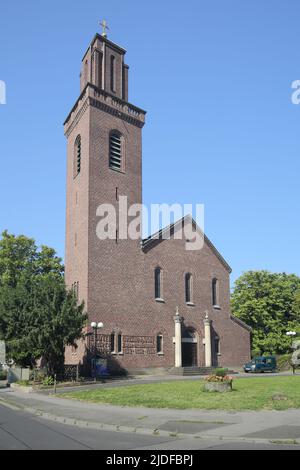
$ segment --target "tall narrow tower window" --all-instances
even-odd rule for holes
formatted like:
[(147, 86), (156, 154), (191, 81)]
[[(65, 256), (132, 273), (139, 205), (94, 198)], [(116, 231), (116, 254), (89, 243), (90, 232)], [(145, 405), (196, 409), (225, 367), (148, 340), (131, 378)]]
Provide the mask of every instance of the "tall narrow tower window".
[(218, 307), (219, 305), (219, 284), (217, 279), (215, 277), (212, 281), (212, 302), (214, 307)]
[(111, 91), (114, 92), (115, 92), (115, 57), (113, 56), (111, 56), (110, 61), (110, 65), (111, 71), (110, 69), (111, 86)]
[(81, 137), (82, 136), (78, 135), (75, 141), (74, 150), (74, 177), (75, 177), (80, 173), (81, 169)]
[(111, 169), (122, 171), (124, 170), (124, 166), (123, 147), (124, 146), (123, 141), (123, 137), (118, 133), (114, 132), (110, 134), (109, 155), (109, 165)]
[(192, 285), (193, 279), (191, 274), (189, 273), (188, 272), (185, 276), (185, 302), (187, 303), (191, 303), (193, 302), (192, 293)]
[(162, 297), (162, 271), (160, 267), (157, 267), (155, 270), (154, 274), (155, 280), (154, 278), (155, 284), (155, 299), (161, 299)]

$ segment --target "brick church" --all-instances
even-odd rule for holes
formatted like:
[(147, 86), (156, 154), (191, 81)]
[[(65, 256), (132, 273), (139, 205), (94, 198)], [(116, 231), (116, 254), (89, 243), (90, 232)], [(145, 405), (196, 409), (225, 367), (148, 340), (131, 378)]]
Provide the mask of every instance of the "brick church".
[(178, 239), (175, 235), (183, 223), (191, 225), (194, 230), (200, 230), (190, 216), (171, 224), (169, 240), (163, 237), (164, 229), (146, 239), (122, 239), (116, 227), (114, 238), (101, 239), (97, 236), (98, 208), (100, 204), (111, 204), (117, 211), (120, 196), (127, 196), (129, 205), (142, 203), (142, 130), (145, 123), (145, 111), (128, 102), (128, 67), (124, 61), (126, 50), (107, 39), (106, 33), (96, 34), (83, 57), (80, 79), (80, 95), (64, 123), (67, 142), (67, 190), (65, 275), (67, 285), (75, 290), (79, 301), (84, 301), (89, 318), (84, 337), (76, 349), (68, 347), (65, 354), (66, 364), (82, 364), (89, 365), (106, 360), (109, 368), (136, 371), (141, 369), (165, 371), (176, 367), (178, 371), (185, 367), (240, 366), (250, 358), (250, 328), (230, 313), (230, 267), (205, 234), (202, 249), (188, 251), (186, 247), (187, 239)]

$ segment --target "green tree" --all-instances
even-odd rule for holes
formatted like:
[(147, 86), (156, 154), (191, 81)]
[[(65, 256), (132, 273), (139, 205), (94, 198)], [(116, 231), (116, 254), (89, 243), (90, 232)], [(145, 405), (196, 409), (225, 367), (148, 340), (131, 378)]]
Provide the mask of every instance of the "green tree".
[(39, 358), (43, 357), (46, 362), (50, 374), (60, 371), (63, 364), (65, 346), (70, 345), (75, 346), (78, 339), (82, 337), (82, 330), (86, 322), (87, 317), (84, 313), (84, 304), (78, 305), (74, 293), (66, 289), (63, 276), (64, 269), (60, 258), (56, 256), (55, 250), (45, 246), (38, 249), (33, 239), (22, 236), (16, 237), (4, 231), (0, 243), (0, 337), (6, 341), (8, 356), (21, 365), (28, 365), (33, 366)]
[(295, 328), (294, 329), (299, 335), (300, 333), (300, 287), (296, 292), (294, 298), (294, 300), (292, 308), (292, 313), (294, 317), (295, 324)]
[(245, 322), (252, 327), (252, 349), (263, 353), (280, 354), (289, 352), (290, 348), (290, 340), (286, 335), (287, 331), (298, 327), (300, 319), (300, 308), (297, 312), (295, 305), (295, 299), (296, 293), (300, 288), (300, 278), (293, 274), (279, 273), (273, 273), (264, 271), (250, 271), (243, 274), (235, 283), (231, 301), (232, 309), (233, 314)]
[(27, 277), (52, 273), (61, 276), (64, 271), (61, 258), (57, 257), (55, 250), (46, 246), (42, 245), (39, 251), (34, 240), (23, 235), (17, 236), (4, 231), (0, 240), (0, 286), (9, 286), (16, 287), (19, 280), (23, 277)]

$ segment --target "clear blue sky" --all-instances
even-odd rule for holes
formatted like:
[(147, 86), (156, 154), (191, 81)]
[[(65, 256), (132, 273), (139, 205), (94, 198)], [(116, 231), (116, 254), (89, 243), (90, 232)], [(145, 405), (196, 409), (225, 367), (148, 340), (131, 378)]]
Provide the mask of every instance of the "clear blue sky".
[(300, 107), (291, 103), (291, 82), (300, 78), (299, 27), (300, 4), (298, 0), (247, 0), (188, 0), (184, 2), (176, 0), (112, 0), (12, 1), (1, 4), (0, 17), (0, 80), (5, 80), (7, 87), (7, 104), (0, 106), (0, 146), (1, 168), (0, 203), (0, 228), (34, 237), (38, 243), (49, 244), (64, 256), (65, 192), (65, 142), (62, 123), (78, 96), (80, 61), (94, 34), (99, 30), (98, 21), (104, 17), (111, 27), (109, 38), (127, 49), (127, 62), (130, 66), (130, 102), (147, 110), (147, 121), (143, 135), (143, 191), (145, 203), (205, 203), (205, 226), (207, 234), (233, 268), (232, 280), (248, 269), (263, 269), (300, 273), (299, 161), (300, 151)]

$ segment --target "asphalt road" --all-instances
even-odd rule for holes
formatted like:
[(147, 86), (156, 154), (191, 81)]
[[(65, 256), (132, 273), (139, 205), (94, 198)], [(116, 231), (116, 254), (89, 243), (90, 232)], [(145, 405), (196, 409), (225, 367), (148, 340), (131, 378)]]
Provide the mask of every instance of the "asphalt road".
[(19, 410), (14, 410), (0, 404), (0, 450), (115, 450), (159, 450), (212, 450), (263, 449), (267, 450), (274, 449), (300, 450), (300, 446), (263, 444), (244, 442), (221, 442), (217, 440), (208, 440), (165, 438), (157, 436), (141, 435), (130, 433), (91, 430), (77, 427), (59, 424), (27, 413)]
[(110, 450), (116, 449), (120, 450), (133, 449), (137, 447), (164, 443), (166, 439), (153, 436), (144, 436), (132, 434), (104, 431), (99, 431), (84, 429), (73, 426), (64, 425), (49, 421), (18, 410), (18, 411), (7, 408), (6, 406), (0, 405), (0, 450), (28, 450), (32, 449), (37, 450), (91, 450), (95, 449)]

